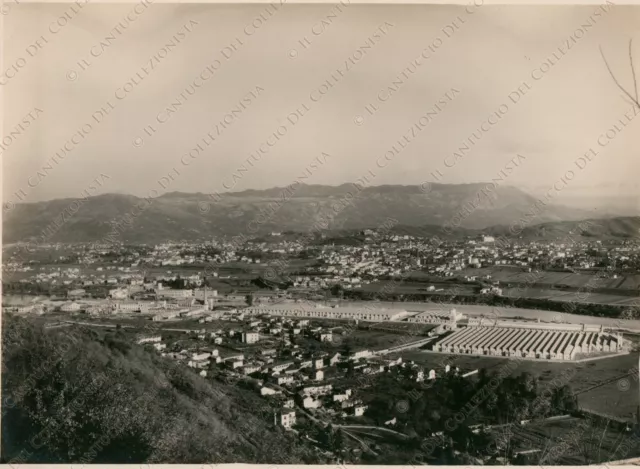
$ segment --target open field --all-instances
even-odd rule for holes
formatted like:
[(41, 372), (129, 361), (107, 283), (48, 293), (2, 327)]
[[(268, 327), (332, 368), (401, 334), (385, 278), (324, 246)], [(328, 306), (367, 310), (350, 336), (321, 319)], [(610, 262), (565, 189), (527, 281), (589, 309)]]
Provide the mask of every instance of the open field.
[[(578, 403), (582, 408), (626, 419), (632, 417), (638, 404), (639, 386), (637, 376), (638, 353), (628, 354), (582, 363), (573, 363), (569, 362), (555, 363), (526, 360), (521, 360), (511, 374), (517, 375), (523, 372), (528, 372), (539, 378), (541, 387), (554, 386), (553, 379), (562, 377), (562, 383), (569, 385), (578, 396)], [(503, 358), (439, 354), (416, 350), (411, 350), (399, 353), (405, 361), (412, 360), (428, 369), (434, 368), (437, 374), (442, 373), (445, 363), (450, 364), (452, 368), (459, 367), (463, 373), (484, 367), (490, 372), (500, 370), (510, 360)]]
[(601, 414), (608, 415), (624, 419), (630, 422), (635, 422), (636, 410), (639, 403), (639, 387), (637, 375), (631, 375), (627, 377), (619, 379), (579, 395), (579, 403), (581, 407)]
[(481, 277), (487, 275), (491, 275), (491, 279), (500, 281), (502, 283), (531, 283), (534, 278), (536, 284), (558, 285), (562, 284), (580, 288), (590, 285), (596, 288), (603, 288), (637, 290), (640, 286), (640, 275), (634, 274), (618, 275), (617, 278), (610, 277), (606, 278), (597, 278), (596, 273), (587, 271), (575, 273), (569, 272), (558, 272), (548, 271), (538, 272), (534, 274), (523, 271), (521, 268), (509, 267), (501, 267), (496, 266), (476, 269), (464, 269), (458, 273), (463, 276), (476, 276)]
[(557, 301), (569, 301), (581, 303), (608, 304), (614, 305), (623, 302), (637, 300), (639, 299), (636, 292), (630, 291), (625, 291), (624, 294), (602, 293), (598, 293), (586, 290), (582, 291), (564, 291), (561, 289), (545, 289), (537, 287), (532, 287), (520, 288), (503, 288), (503, 296), (511, 298), (547, 299)]
[(367, 327), (367, 329), (372, 330), (386, 331), (411, 336), (416, 336), (427, 335), (429, 331), (434, 329), (438, 326), (434, 324), (411, 323), (407, 322), (380, 322), (382, 323), (373, 324)]
[(380, 350), (389, 348), (395, 346), (402, 345), (421, 338), (417, 337), (383, 331), (357, 329), (343, 336), (338, 339), (334, 334), (334, 342), (340, 341), (343, 344), (347, 344), (354, 349), (363, 349)]
[[(504, 297), (515, 298), (546, 299), (558, 301), (572, 301), (582, 303), (590, 303), (607, 305), (614, 304), (631, 299), (640, 300), (637, 289), (612, 289), (605, 292), (600, 291), (596, 292), (589, 289), (597, 286), (585, 287), (580, 291), (567, 289), (536, 286), (509, 287), (502, 285)], [(393, 286), (393, 294), (402, 295), (421, 294), (426, 296), (453, 294), (454, 289), (457, 296), (470, 296), (476, 294), (477, 286), (465, 284), (448, 283), (443, 285), (432, 283), (404, 283)], [(365, 285), (355, 290), (374, 294), (380, 292), (388, 282), (380, 281)], [(428, 292), (427, 287), (434, 284), (436, 291)], [(572, 288), (582, 288), (573, 284)]]
[[(433, 283), (429, 282), (425, 283), (414, 283), (410, 282), (400, 283), (393, 285), (393, 294), (415, 294), (417, 293), (424, 294), (428, 293), (427, 289), (431, 284), (435, 287), (437, 291), (431, 292), (435, 294), (446, 294), (455, 288), (458, 294), (463, 295), (472, 295), (477, 286), (473, 285), (463, 285), (452, 282), (444, 283)], [(378, 281), (363, 285), (356, 290), (374, 293), (380, 293), (389, 282), (387, 281)]]

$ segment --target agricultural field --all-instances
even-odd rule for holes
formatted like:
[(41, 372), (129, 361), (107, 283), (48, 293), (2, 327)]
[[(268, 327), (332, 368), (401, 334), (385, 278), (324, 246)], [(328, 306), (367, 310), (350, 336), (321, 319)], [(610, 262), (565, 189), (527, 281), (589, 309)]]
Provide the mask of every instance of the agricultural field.
[[(354, 350), (362, 349), (381, 350), (395, 346), (402, 345), (412, 341), (419, 340), (421, 337), (416, 337), (383, 331), (367, 330), (357, 329), (343, 336), (338, 339), (343, 345), (347, 345)], [(334, 334), (334, 342), (337, 341), (336, 334)]]
[(640, 275), (633, 274), (627, 275), (619, 275), (618, 278), (597, 278), (595, 273), (552, 272), (548, 271), (533, 273), (525, 272), (519, 268), (501, 267), (488, 267), (477, 269), (465, 269), (460, 271), (459, 275), (466, 276), (476, 276), (481, 277), (487, 275), (491, 275), (491, 280), (496, 280), (502, 283), (517, 282), (528, 283), (534, 280), (536, 284), (565, 285), (578, 288), (583, 288), (589, 285), (596, 288), (605, 288), (631, 290), (637, 290), (640, 286)]
[(377, 330), (403, 334), (411, 336), (424, 336), (430, 331), (434, 329), (438, 326), (434, 324), (411, 323), (407, 322), (384, 322), (368, 326), (368, 330)]
[[(539, 378), (541, 387), (553, 386), (552, 381), (556, 378), (562, 379), (562, 383), (569, 385), (578, 398), (578, 404), (583, 409), (624, 419), (632, 419), (639, 402), (639, 387), (637, 369), (639, 355), (635, 354), (621, 355), (580, 363), (563, 362), (557, 363), (527, 360), (520, 361), (512, 373), (516, 375), (527, 372)], [(444, 364), (450, 364), (451, 368), (459, 367), (462, 373), (484, 368), (491, 372), (499, 370), (508, 363), (508, 359), (467, 355), (452, 355), (433, 353), (417, 350), (411, 350), (399, 353), (405, 361), (413, 361), (427, 369), (435, 369), (437, 374), (444, 372)]]
[(639, 404), (639, 389), (637, 377), (631, 374), (630, 376), (612, 381), (602, 386), (579, 395), (579, 403), (584, 408), (599, 414), (623, 419), (629, 422), (634, 422), (636, 417), (636, 411)]
[(640, 297), (625, 294), (619, 295), (607, 293), (599, 293), (586, 290), (577, 292), (575, 291), (564, 291), (560, 289), (546, 289), (534, 287), (526, 288), (503, 288), (503, 296), (511, 298), (519, 298), (546, 299), (556, 301), (562, 301), (582, 303), (607, 304), (623, 304), (631, 299), (631, 302), (640, 300)]
[[(432, 283), (429, 282), (421, 283), (406, 282), (402, 283), (398, 282), (398, 284), (392, 284), (392, 294), (425, 294), (429, 293), (436, 294), (446, 294), (455, 288), (458, 295), (470, 295), (474, 294), (475, 285), (463, 285), (452, 282), (444, 284)], [(369, 284), (365, 284), (355, 290), (371, 293), (380, 293), (389, 283), (389, 281), (377, 281)], [(432, 285), (438, 290), (433, 292), (428, 292), (427, 288)]]
[(431, 353), (420, 350), (408, 350), (397, 353), (397, 356), (401, 356), (404, 361), (412, 361), (428, 370), (431, 369), (436, 369), (436, 375), (442, 374), (447, 363), (454, 369), (458, 366), (463, 374), (464, 373), (482, 368), (492, 371), (497, 370), (502, 366), (508, 364), (505, 359), (490, 357), (485, 357), (466, 355), (451, 355), (436, 353)]

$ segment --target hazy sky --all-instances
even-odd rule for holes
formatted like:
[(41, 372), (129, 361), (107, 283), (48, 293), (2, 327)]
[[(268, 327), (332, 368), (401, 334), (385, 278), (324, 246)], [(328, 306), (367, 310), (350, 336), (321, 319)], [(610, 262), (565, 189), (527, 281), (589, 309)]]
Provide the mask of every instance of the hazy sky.
[[(574, 186), (630, 184), (637, 188), (640, 119), (635, 119), (623, 130), (597, 140), (631, 109), (605, 69), (598, 47), (602, 47), (623, 84), (632, 89), (627, 51), (629, 38), (636, 37), (636, 59), (640, 63), (640, 7), (614, 6), (606, 13), (597, 6), (536, 7), (498, 6), (434, 6), (286, 5), (272, 8), (265, 5), (177, 5), (132, 3), (119, 5), (91, 4), (79, 8), (73, 4), (13, 6), (5, 17), (4, 70), (12, 69), (0, 78), (5, 93), (4, 133), (15, 132), (3, 142), (4, 199), (19, 202), (14, 193), (22, 188), (28, 201), (77, 196), (101, 173), (110, 176), (98, 192), (123, 192), (143, 196), (153, 189), (163, 192), (157, 181), (175, 169), (179, 170), (167, 191), (209, 192), (289, 185), (322, 152), (332, 156), (306, 182), (332, 185), (356, 180), (374, 167), (377, 184), (417, 184), (433, 180), (429, 173), (440, 169), (445, 183), (489, 181), (518, 153), (526, 158), (509, 176), (508, 184), (525, 187), (550, 186), (571, 168), (576, 172)], [(255, 92), (215, 140), (193, 159), (181, 159), (251, 92)], [(496, 111), (506, 110), (498, 119), (465, 156), (450, 168), (455, 150)], [(424, 128), (411, 137), (411, 127), (451, 89), (459, 90)], [(377, 162), (405, 134), (411, 142), (383, 168)], [(259, 148), (270, 150), (237, 178), (237, 167)], [(578, 170), (573, 161), (592, 147), (600, 152), (584, 170)], [(213, 75), (205, 71), (193, 95), (178, 96), (212, 63), (218, 68)], [(294, 126), (286, 116), (306, 106), (309, 110)], [(406, 79), (400, 74), (417, 57), (422, 62)], [(66, 144), (71, 149), (57, 165), (50, 160)], [(515, 105), (508, 96), (520, 86), (527, 92)], [(113, 109), (98, 123), (93, 117), (101, 107)], [(16, 131), (16, 126), (31, 112), (29, 127)], [(180, 99), (184, 103), (169, 115), (165, 109)], [(372, 103), (380, 108), (371, 116), (364, 107)], [(152, 124), (157, 132), (149, 137), (142, 128)], [(84, 72), (77, 64), (84, 58), (90, 64)], [(39, 38), (42, 48), (28, 47)], [(282, 124), (279, 141), (272, 137)], [(306, 37), (310, 44), (306, 50), (300, 43)], [(398, 76), (404, 84), (392, 86)], [(446, 27), (455, 20), (459, 28)]]

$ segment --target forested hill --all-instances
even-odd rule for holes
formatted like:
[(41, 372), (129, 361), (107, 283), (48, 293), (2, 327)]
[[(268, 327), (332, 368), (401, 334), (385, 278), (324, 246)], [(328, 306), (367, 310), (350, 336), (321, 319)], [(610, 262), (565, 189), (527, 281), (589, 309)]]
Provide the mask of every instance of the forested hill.
[(317, 463), (314, 451), (300, 444), (294, 435), (273, 426), (273, 414), (261, 407), (255, 392), (204, 379), (191, 371), (138, 346), (123, 341), (119, 332), (101, 337), (93, 331), (66, 328), (45, 330), (24, 319), (3, 315), (2, 434), (2, 463), (44, 463), (227, 463), (236, 462), (280, 464)]
[[(443, 226), (454, 222), (462, 228), (481, 229), (494, 225), (509, 225), (533, 207), (537, 200), (512, 186), (496, 187), (485, 195), (487, 184), (434, 184), (428, 187), (388, 185), (367, 187), (357, 191), (355, 185), (327, 186), (301, 184), (294, 187), (227, 193), (217, 202), (206, 194), (168, 193), (148, 201), (131, 195), (105, 194), (77, 201), (72, 199), (58, 199), (44, 202), (17, 204), (13, 210), (3, 212), (3, 243), (9, 243), (44, 237), (47, 242), (117, 242), (153, 243), (173, 240), (197, 241), (219, 235), (235, 235), (247, 232), (248, 225), (257, 234), (286, 231), (307, 232), (318, 226), (333, 229), (352, 229), (375, 228), (393, 218), (399, 225), (416, 226), (430, 225)], [(558, 206), (547, 205), (534, 222), (578, 220), (596, 216), (593, 212)], [(475, 205), (473, 210), (468, 209), (470, 201)]]

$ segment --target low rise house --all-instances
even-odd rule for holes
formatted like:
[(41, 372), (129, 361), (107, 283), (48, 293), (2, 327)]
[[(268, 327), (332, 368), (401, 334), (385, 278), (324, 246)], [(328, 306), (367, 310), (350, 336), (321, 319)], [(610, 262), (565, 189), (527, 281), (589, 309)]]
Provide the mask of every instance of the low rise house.
[(330, 384), (325, 385), (311, 386), (303, 388), (300, 392), (300, 394), (305, 395), (313, 396), (326, 395), (332, 392), (332, 385)]
[(273, 395), (281, 394), (281, 391), (276, 390), (265, 386), (264, 386), (260, 388), (260, 393), (262, 396)]
[(333, 397), (333, 401), (336, 402), (343, 402), (348, 400), (352, 395), (352, 391), (348, 388), (344, 393), (338, 394), (334, 394)]
[(288, 362), (282, 362), (272, 365), (271, 368), (272, 371), (277, 372), (283, 371), (288, 368), (294, 365), (294, 362), (290, 361), (286, 361)]
[(353, 353), (349, 358), (352, 360), (357, 360), (361, 358), (367, 358), (373, 355), (373, 354), (370, 350), (364, 349), (366, 350), (360, 350)]
[(191, 359), (194, 361), (198, 361), (205, 360), (211, 357), (211, 353), (207, 352), (200, 352), (202, 353), (195, 352), (194, 354), (193, 352)]
[(302, 406), (305, 408), (320, 408), (323, 404), (318, 400), (310, 396), (304, 396), (302, 400)]
[(294, 410), (285, 408), (280, 411), (281, 412), (276, 413), (276, 423), (282, 426), (287, 429), (290, 429), (296, 422), (296, 414)]
[(137, 344), (154, 343), (158, 343), (162, 340), (161, 336), (150, 336), (148, 337), (144, 337), (138, 338), (136, 342)]
[(359, 405), (354, 407), (354, 416), (358, 417), (363, 415), (367, 408), (367, 406), (363, 405)]
[(322, 342), (332, 342), (333, 340), (333, 336), (331, 332), (324, 332), (319, 334), (319, 340)]
[(81, 310), (81, 305), (75, 302), (69, 302), (71, 303), (67, 303), (63, 304), (60, 308), (60, 311), (65, 312), (77, 312)]
[(233, 361), (227, 361), (231, 369), (235, 369), (242, 368), (244, 364), (245, 363), (241, 360), (237, 360)]
[(191, 361), (188, 361), (187, 365), (192, 368), (201, 369), (208, 368), (209, 364), (209, 360), (201, 361), (189, 360)]
[(245, 343), (250, 344), (257, 343), (259, 340), (259, 333), (255, 332), (243, 332), (242, 335), (242, 342)]
[(290, 375), (285, 375), (287, 376), (280, 376), (276, 377), (276, 381), (278, 385), (280, 385), (292, 383), (295, 381), (294, 376)]
[(242, 370), (243, 374), (248, 375), (257, 372), (261, 370), (261, 366), (256, 364), (248, 364), (244, 366)]

